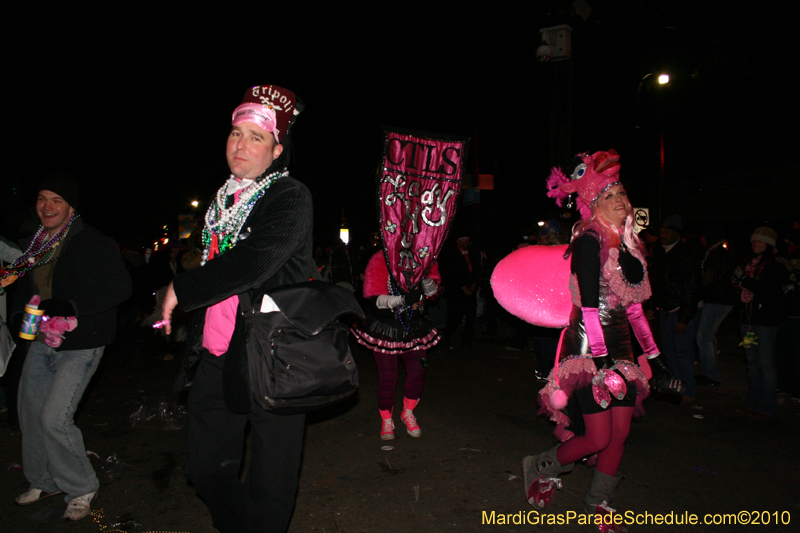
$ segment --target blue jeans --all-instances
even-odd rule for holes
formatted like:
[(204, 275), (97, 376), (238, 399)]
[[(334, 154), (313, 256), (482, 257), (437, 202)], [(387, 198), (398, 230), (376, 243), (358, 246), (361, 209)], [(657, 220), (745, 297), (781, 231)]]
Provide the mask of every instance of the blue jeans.
[(659, 315), (660, 339), (660, 347), (668, 365), (676, 377), (686, 384), (685, 396), (689, 398), (695, 398), (696, 394), (695, 389), (694, 367), (696, 355), (694, 345), (699, 319), (698, 313), (691, 320), (687, 326), (687, 331), (679, 334), (676, 330), (678, 313), (661, 311)]
[[(753, 325), (752, 330), (758, 338), (758, 344), (745, 349), (748, 366), (748, 391), (745, 401), (745, 407), (750, 410), (768, 415), (777, 415), (777, 381), (776, 358), (776, 343), (778, 327), (757, 326)], [(739, 328), (743, 337), (748, 331), (748, 325), (741, 323)]]
[(722, 381), (720, 372), (717, 363), (717, 354), (718, 350), (717, 335), (718, 330), (722, 322), (732, 309), (733, 305), (727, 305), (711, 303), (706, 303), (700, 312), (700, 316), (696, 339), (698, 347), (698, 357), (701, 369), (701, 374), (710, 379), (718, 382)]
[(105, 347), (59, 352), (35, 340), (30, 347), (23, 367), (18, 397), (20, 426), (22, 433), (22, 455), (24, 472), (31, 487), (48, 492), (60, 490), (66, 494), (65, 501), (98, 490), (99, 482), (87, 456), (81, 431), (74, 424), (73, 416), (87, 386), (96, 370)]

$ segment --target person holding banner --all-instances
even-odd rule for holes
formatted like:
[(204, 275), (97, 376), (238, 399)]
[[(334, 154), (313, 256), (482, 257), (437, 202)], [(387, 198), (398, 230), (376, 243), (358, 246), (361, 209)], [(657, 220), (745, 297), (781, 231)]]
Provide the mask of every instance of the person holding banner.
[(568, 326), (563, 332), (555, 367), (539, 397), (542, 411), (558, 424), (554, 433), (563, 444), (523, 460), (526, 499), (536, 507), (545, 508), (556, 488), (561, 488), (560, 473), (570, 472), (575, 462), (587, 456), (594, 467), (592, 481), (584, 499), (587, 514), (615, 514), (609, 505), (623, 476), (618, 471), (632, 418), (649, 392), (648, 379), (634, 360), (628, 324), (632, 327), (659, 384), (665, 379), (674, 387), (678, 386), (663, 362), (642, 309), (642, 302), (650, 297), (651, 291), (645, 267), (644, 248), (635, 232), (630, 201), (619, 179), (619, 155), (614, 151), (578, 154), (570, 177), (555, 167), (548, 180), (548, 196), (556, 199), (559, 206), (574, 193), (583, 220), (573, 228), (572, 244), (564, 258), (571, 253), (570, 284), (573, 304)]
[(402, 358), (407, 373), (401, 419), (412, 437), (420, 437), (421, 430), (412, 411), (419, 402), (423, 386), (425, 355), (440, 341), (439, 333), (424, 313), (424, 298), (435, 296), (441, 282), (437, 259), (456, 213), (468, 140), (444, 135), (387, 130), (377, 192), (379, 207), (380, 240), (383, 250), (372, 256), (365, 271), (363, 295), (369, 302), (366, 322), (351, 329), (358, 342), (373, 351), (379, 374), (378, 405), (381, 418), (381, 439), (394, 440), (393, 410), (397, 377), (397, 359)]
[(381, 440), (394, 440), (394, 429), (393, 412), (398, 371), (398, 359), (402, 359), (407, 374), (404, 386), (403, 410), (400, 418), (406, 426), (408, 434), (413, 437), (420, 437), (421, 430), (413, 413), (414, 408), (418, 405), (423, 388), (425, 371), (424, 364), (427, 351), (435, 346), (440, 340), (438, 331), (424, 314), (424, 300), (437, 294), (440, 281), (438, 264), (434, 263), (428, 276), (421, 281), (420, 286), (406, 293), (393, 284), (386, 265), (383, 252), (377, 252), (370, 260), (365, 271), (364, 294), (370, 305), (366, 311), (367, 317), (365, 325), (351, 329), (357, 341), (373, 352), (379, 376), (377, 396), (381, 425)]

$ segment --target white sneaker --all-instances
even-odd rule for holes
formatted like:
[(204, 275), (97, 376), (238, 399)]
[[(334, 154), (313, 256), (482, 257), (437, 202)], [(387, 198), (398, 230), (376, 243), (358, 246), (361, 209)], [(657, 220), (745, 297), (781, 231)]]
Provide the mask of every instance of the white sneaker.
[(58, 490), (48, 493), (38, 489), (32, 488), (15, 498), (15, 502), (19, 505), (29, 505), (38, 502), (51, 496), (60, 494), (63, 492)]
[(83, 519), (91, 513), (91, 504), (97, 496), (97, 492), (96, 491), (75, 498), (70, 501), (62, 519), (76, 521)]

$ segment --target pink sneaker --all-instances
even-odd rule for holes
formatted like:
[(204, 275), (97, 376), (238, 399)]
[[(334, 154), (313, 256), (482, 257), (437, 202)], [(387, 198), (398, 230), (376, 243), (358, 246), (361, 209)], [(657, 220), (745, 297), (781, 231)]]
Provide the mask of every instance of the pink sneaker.
[(414, 400), (410, 400), (404, 397), (404, 409), (401, 415), (401, 419), (406, 426), (409, 435), (416, 438), (421, 435), (421, 430), (413, 413), (413, 409), (418, 405), (420, 399)]
[(393, 432), (395, 427), (393, 422), (392, 415), (392, 411), (388, 410), (380, 410), (380, 414), (382, 419), (381, 433), (380, 434), (382, 440), (393, 440), (395, 437)]

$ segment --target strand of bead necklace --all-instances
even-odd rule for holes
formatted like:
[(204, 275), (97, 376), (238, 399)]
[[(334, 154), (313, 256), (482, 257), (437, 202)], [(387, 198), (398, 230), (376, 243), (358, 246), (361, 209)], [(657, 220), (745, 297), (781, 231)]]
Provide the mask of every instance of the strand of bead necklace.
[(47, 239), (48, 234), (46, 230), (42, 225), (38, 229), (26, 251), (9, 266), (7, 270), (0, 275), (0, 278), (4, 279), (14, 275), (21, 277), (33, 269), (48, 263), (53, 259), (54, 252), (62, 239), (68, 232), (71, 225), (80, 215), (75, 211), (63, 228), (51, 238)]
[(277, 179), (288, 175), (288, 171), (283, 171), (277, 171), (250, 185), (242, 191), (237, 202), (228, 208), (224, 207), (226, 202), (228, 185), (233, 176), (218, 190), (215, 201), (208, 209), (205, 219), (206, 223), (203, 233), (203, 242), (204, 246), (202, 264), (204, 264), (211, 258), (226, 251), (235, 245), (242, 228), (254, 206)]
[[(395, 308), (395, 314), (406, 333), (410, 332), (414, 310), (413, 305), (402, 305)], [(388, 277), (387, 284), (389, 293), (395, 296), (400, 295), (400, 290), (392, 282), (391, 276)], [(407, 315), (408, 321), (406, 322), (403, 318), (404, 313)]]

